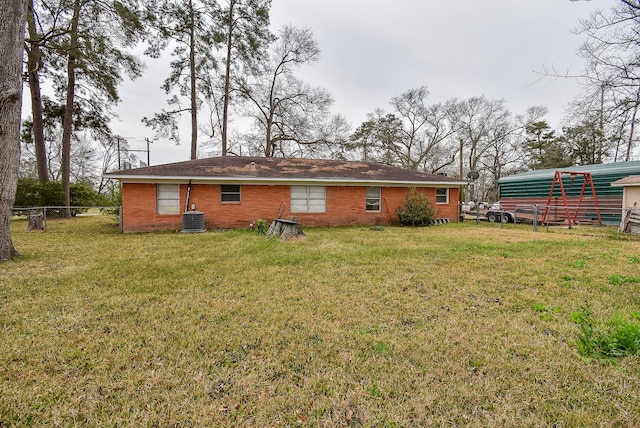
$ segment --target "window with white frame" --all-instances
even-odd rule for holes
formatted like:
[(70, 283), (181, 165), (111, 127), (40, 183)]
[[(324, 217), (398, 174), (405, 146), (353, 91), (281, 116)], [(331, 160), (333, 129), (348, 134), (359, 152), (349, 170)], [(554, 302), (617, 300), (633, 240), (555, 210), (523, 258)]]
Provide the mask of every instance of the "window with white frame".
[(180, 188), (179, 184), (157, 184), (157, 214), (180, 214)]
[(437, 188), (436, 191), (436, 204), (448, 204), (449, 200), (449, 188)]
[(366, 192), (366, 211), (372, 211), (379, 212), (381, 209), (381, 187), (367, 187)]
[(323, 186), (291, 186), (290, 190), (291, 192), (291, 212), (298, 212), (319, 213), (326, 212), (326, 188)]
[(222, 184), (221, 187), (221, 203), (237, 202), (241, 202), (240, 185), (230, 184)]

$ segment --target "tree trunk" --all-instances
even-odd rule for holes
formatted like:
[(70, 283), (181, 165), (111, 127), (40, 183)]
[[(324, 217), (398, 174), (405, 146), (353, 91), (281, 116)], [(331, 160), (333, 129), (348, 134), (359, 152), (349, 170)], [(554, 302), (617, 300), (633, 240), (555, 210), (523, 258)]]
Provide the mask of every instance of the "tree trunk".
[(594, 163), (598, 163), (598, 164), (602, 163), (604, 142), (605, 135), (604, 130), (604, 95), (605, 97), (604, 85), (601, 89), (601, 94), (599, 115), (598, 128), (600, 132), (598, 137), (596, 158)]
[(70, 208), (70, 169), (71, 139), (73, 128), (73, 114), (75, 91), (75, 72), (77, 56), (78, 42), (78, 25), (80, 10), (80, 0), (74, 0), (73, 15), (71, 25), (70, 38), (71, 48), (69, 52), (67, 66), (67, 85), (66, 102), (63, 121), (61, 176), (62, 185), (65, 196), (64, 207), (62, 211), (62, 217), (71, 217)]
[(194, 161), (197, 157), (197, 103), (196, 78), (195, 43), (196, 45), (195, 32), (195, 19), (193, 5), (191, 1), (189, 1), (190, 21), (189, 59), (190, 81), (190, 93), (191, 111), (191, 150), (190, 159)]
[(228, 31), (227, 40), (227, 53), (224, 83), (223, 106), (223, 116), (221, 138), (222, 148), (221, 146), (222, 156), (226, 156), (227, 152), (228, 115), (229, 97), (230, 87), (230, 76), (231, 62), (232, 48), (234, 24), (234, 12), (235, 0), (231, 0), (229, 6), (229, 13), (228, 17), (229, 21), (227, 31)]
[(265, 156), (268, 157), (272, 157), (273, 155), (273, 149), (271, 139), (271, 121), (270, 118), (267, 122), (266, 127), (265, 151)]
[(18, 255), (11, 240), (10, 220), (15, 196), (19, 168), (20, 150), (20, 132), (22, 85), (22, 59), (25, 23), (26, 0), (5, 0), (0, 10), (0, 70), (0, 261), (6, 261)]
[(41, 60), (40, 40), (35, 23), (35, 13), (33, 4), (33, 0), (29, 0), (27, 14), (27, 25), (29, 40), (29, 44), (27, 60), (28, 76), (29, 87), (31, 96), (31, 102), (33, 126), (33, 134), (37, 169), (37, 173), (40, 184), (43, 184), (49, 181), (49, 177), (46, 150), (44, 135), (42, 102), (39, 78), (38, 72)]
[(630, 155), (632, 150), (634, 135), (635, 127), (635, 123), (638, 111), (640, 104), (640, 86), (636, 92), (636, 97), (635, 102), (633, 108), (633, 112), (631, 120), (630, 127), (629, 136), (625, 156), (625, 161), (630, 161)]

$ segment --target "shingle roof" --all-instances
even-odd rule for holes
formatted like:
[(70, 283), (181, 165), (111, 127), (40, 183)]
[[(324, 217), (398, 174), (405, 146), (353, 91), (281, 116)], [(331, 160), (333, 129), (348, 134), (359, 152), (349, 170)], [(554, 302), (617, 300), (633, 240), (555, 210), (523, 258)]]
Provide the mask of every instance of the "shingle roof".
[(640, 175), (632, 175), (613, 182), (613, 183), (610, 184), (615, 187), (634, 186), (640, 186)]
[(231, 181), (272, 182), (276, 181), (361, 182), (399, 182), (459, 185), (465, 185), (466, 181), (445, 176), (408, 170), (386, 165), (366, 162), (329, 160), (226, 156), (201, 159), (111, 172), (104, 176), (124, 181), (180, 179), (189, 179), (205, 181)]

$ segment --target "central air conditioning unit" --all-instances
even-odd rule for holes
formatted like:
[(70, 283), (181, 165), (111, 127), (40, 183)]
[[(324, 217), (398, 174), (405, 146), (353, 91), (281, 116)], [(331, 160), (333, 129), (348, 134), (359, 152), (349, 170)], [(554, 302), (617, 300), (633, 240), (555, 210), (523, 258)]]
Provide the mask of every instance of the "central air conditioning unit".
[(182, 233), (191, 233), (204, 232), (205, 230), (204, 213), (199, 211), (189, 211), (183, 213), (183, 226)]

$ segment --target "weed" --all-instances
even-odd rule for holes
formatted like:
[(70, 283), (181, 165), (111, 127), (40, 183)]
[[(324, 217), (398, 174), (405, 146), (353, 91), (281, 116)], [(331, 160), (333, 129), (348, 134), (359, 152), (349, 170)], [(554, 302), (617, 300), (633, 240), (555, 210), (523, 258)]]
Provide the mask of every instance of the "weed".
[(391, 345), (389, 343), (383, 342), (377, 342), (374, 346), (374, 351), (377, 353), (384, 353), (390, 350), (391, 349)]
[(612, 285), (631, 284), (640, 283), (640, 277), (627, 276), (618, 274), (614, 274), (609, 276), (609, 281)]
[(561, 276), (561, 280), (566, 281), (571, 281), (575, 278), (572, 275), (568, 274), (564, 274)]
[[(575, 335), (576, 339), (575, 341), (579, 354), (588, 358), (593, 358), (605, 361), (624, 356), (634, 354), (640, 350), (640, 323), (618, 316), (603, 325), (594, 318), (589, 305), (585, 305), (577, 312), (572, 315), (572, 319), (578, 326), (578, 331)], [(635, 318), (632, 313), (632, 318)]]
[(263, 219), (258, 219), (255, 224), (255, 228), (256, 234), (261, 235), (266, 235), (268, 231), (268, 227), (267, 222)]
[(584, 260), (576, 260), (569, 265), (572, 266), (572, 267), (581, 269), (586, 267), (587, 266), (587, 262)]
[(323, 381), (316, 381), (313, 385), (313, 390), (314, 394), (323, 396), (330, 397), (334, 395), (334, 392), (331, 386), (327, 383)]
[(595, 339), (596, 333), (594, 326), (595, 321), (589, 304), (586, 304), (581, 307), (580, 311), (576, 312), (571, 315), (572, 321), (578, 325), (578, 331), (575, 335), (576, 339), (575, 343), (578, 349), (578, 354), (585, 356), (592, 356), (595, 352)]
[(537, 312), (547, 312), (547, 311), (546, 307), (542, 304), (540, 303), (536, 303), (534, 306), (534, 310)]
[(563, 310), (561, 308), (556, 306), (549, 309), (544, 305), (540, 303), (536, 303), (533, 308), (534, 310), (535, 311), (540, 313), (540, 318), (545, 321), (548, 321), (553, 319), (554, 317), (553, 313), (559, 313)]
[(470, 358), (468, 363), (469, 367), (473, 370), (476, 370), (481, 368), (486, 365), (485, 364), (483, 360), (478, 358)]
[(375, 381), (370, 385), (365, 388), (367, 393), (368, 394), (372, 397), (377, 399), (381, 399), (382, 395), (382, 392), (379, 386), (377, 381)]

